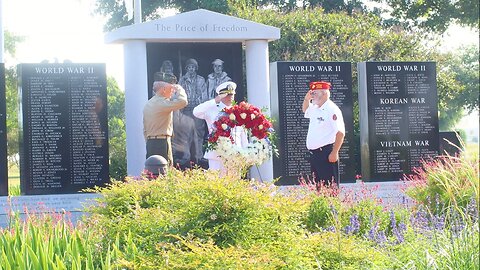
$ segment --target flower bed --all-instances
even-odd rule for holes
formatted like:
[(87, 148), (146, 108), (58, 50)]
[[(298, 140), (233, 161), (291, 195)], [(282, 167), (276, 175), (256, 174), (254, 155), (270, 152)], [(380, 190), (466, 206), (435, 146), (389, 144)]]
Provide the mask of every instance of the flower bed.
[[(96, 189), (102, 195), (90, 210), (91, 215), (75, 227), (56, 219), (59, 215), (45, 216), (45, 220), (29, 219), (25, 225), (16, 218), (7, 229), (0, 230), (0, 269), (294, 269), (479, 269), (478, 196), (473, 196), (465, 206), (454, 201), (446, 209), (444, 202), (418, 204), (410, 208), (403, 205), (387, 208), (380, 205), (372, 198), (365, 197), (361, 190), (354, 200), (347, 201), (335, 195), (334, 191), (318, 193), (318, 189), (307, 186), (282, 193), (275, 184), (241, 180), (197, 169), (184, 171), (172, 170), (166, 175), (154, 180), (137, 178), (122, 182), (115, 182), (109, 187)], [(475, 178), (471, 179), (478, 187), (478, 166), (473, 166)], [(450, 170), (467, 170), (462, 167), (452, 166)], [(441, 167), (446, 174), (451, 174)]]

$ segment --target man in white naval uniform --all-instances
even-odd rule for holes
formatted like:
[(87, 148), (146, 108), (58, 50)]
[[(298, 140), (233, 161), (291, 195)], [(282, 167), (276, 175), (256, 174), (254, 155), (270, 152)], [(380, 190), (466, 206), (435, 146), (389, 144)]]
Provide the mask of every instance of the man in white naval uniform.
[(309, 88), (302, 105), (302, 109), (305, 114), (305, 118), (309, 118), (309, 125), (306, 142), (307, 148), (310, 153), (311, 172), (316, 182), (325, 181), (326, 184), (339, 183), (338, 161), (339, 157), (339, 151), (343, 142), (345, 134), (345, 128), (342, 113), (336, 104), (330, 100), (330, 92), (331, 84), (323, 81), (309, 83)]
[[(234, 82), (224, 82), (217, 87), (216, 90), (217, 95), (215, 98), (200, 104), (193, 109), (193, 115), (198, 118), (206, 120), (209, 134), (213, 131), (213, 124), (217, 119), (220, 112), (225, 108), (231, 107), (234, 100), (236, 85)], [(218, 170), (225, 173), (223, 163), (216, 151), (207, 151), (204, 156), (208, 161), (210, 170)], [(248, 144), (247, 136), (243, 128), (239, 127), (234, 127), (231, 133), (233, 137), (235, 144), (245, 146)]]

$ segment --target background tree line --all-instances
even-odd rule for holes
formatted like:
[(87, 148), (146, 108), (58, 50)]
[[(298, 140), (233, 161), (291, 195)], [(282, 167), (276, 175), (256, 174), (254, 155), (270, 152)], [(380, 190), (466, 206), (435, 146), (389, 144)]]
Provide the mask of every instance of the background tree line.
[[(440, 53), (438, 34), (443, 33), (452, 22), (478, 29), (479, 17), (479, 1), (475, 0), (454, 1), (418, 0), (405, 1), (393, 0), (374, 0), (382, 7), (370, 8), (366, 6), (373, 1), (359, 0), (175, 0), (142, 0), (142, 20), (158, 19), (161, 15), (160, 9), (176, 9), (181, 12), (185, 12), (202, 8), (281, 28), (281, 38), (269, 44), (270, 54), (270, 61), (348, 61), (354, 63), (365, 61), (436, 61), (437, 67), (440, 120), (440, 130), (451, 130), (464, 114), (479, 108), (478, 97), (478, 46), (462, 49), (455, 53)], [(108, 17), (105, 26), (106, 31), (134, 23), (128, 20), (123, 1), (109, 0), (96, 0), (95, 13)], [(358, 91), (354, 85), (354, 101)], [(356, 68), (354, 67), (354, 82), (356, 78)]]
[[(443, 33), (452, 22), (478, 29), (478, 0), (454, 1), (416, 0), (407, 1), (391, 0), (375, 0), (381, 7), (371, 8), (366, 5), (372, 2), (352, 0), (208, 0), (142, 0), (142, 16), (144, 21), (160, 18), (162, 9), (173, 9), (184, 12), (201, 8), (281, 28), (281, 39), (269, 43), (270, 61), (346, 61), (354, 63), (365, 61), (437, 61), (437, 84), (439, 99), (439, 112), (440, 130), (451, 130), (463, 115), (479, 108), (478, 95), (479, 84), (478, 45), (460, 49), (453, 53), (444, 53), (439, 51), (439, 34)], [(115, 178), (121, 178), (126, 175), (124, 112), (124, 95), (113, 78), (108, 78), (109, 131), (111, 176)], [(18, 153), (17, 90), (15, 68), (7, 68), (7, 103), (8, 155), (13, 158)], [(104, 29), (108, 31), (131, 24), (133, 20), (128, 20), (123, 1), (111, 0), (97, 0), (94, 12), (107, 18)], [(6, 33), (6, 52), (14, 55), (15, 45), (23, 39)], [(355, 129), (358, 134), (358, 88), (354, 83), (354, 103)], [(356, 66), (353, 65), (353, 78), (355, 83), (357, 77)]]

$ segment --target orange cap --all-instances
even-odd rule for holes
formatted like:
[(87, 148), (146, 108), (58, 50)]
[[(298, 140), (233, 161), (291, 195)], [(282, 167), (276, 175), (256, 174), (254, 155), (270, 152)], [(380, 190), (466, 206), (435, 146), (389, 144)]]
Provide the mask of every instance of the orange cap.
[(318, 81), (314, 82), (310, 82), (309, 86), (310, 90), (330, 90), (331, 86), (331, 83), (323, 81)]

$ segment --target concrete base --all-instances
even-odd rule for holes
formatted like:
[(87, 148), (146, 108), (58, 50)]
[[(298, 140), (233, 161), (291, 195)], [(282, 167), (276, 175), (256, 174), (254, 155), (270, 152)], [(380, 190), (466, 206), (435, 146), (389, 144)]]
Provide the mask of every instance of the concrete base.
[(26, 216), (26, 213), (33, 214), (39, 214), (52, 212), (61, 213), (65, 213), (70, 219), (74, 223), (81, 218), (84, 213), (83, 211), (84, 207), (92, 204), (96, 198), (100, 197), (100, 194), (90, 193), (79, 193), (77, 194), (64, 194), (40, 195), (18, 196), (10, 196), (0, 197), (0, 228), (8, 227), (12, 213), (20, 216), (23, 220)]
[(386, 206), (405, 205), (413, 205), (413, 200), (406, 195), (404, 191), (407, 186), (403, 181), (377, 182), (367, 182), (357, 181), (357, 183), (340, 184), (340, 188), (342, 189), (342, 194), (347, 196), (353, 193), (358, 197), (355, 198), (369, 197), (376, 198), (381, 200), (382, 205)]
[[(413, 205), (413, 200), (407, 196), (404, 192), (406, 185), (403, 181), (381, 182), (366, 182), (358, 181), (355, 183), (340, 184), (340, 196), (344, 199), (348, 198), (356, 201), (365, 197), (378, 199), (384, 207), (404, 205)], [(295, 186), (283, 186), (279, 189), (284, 192), (288, 192), (293, 189), (304, 187), (297, 185)]]

